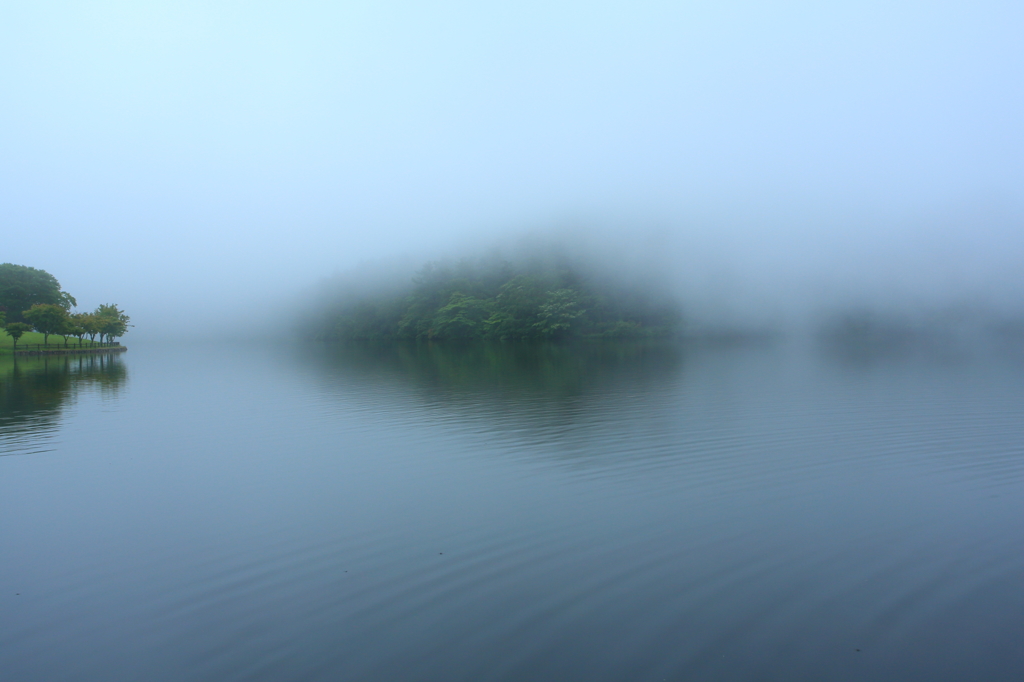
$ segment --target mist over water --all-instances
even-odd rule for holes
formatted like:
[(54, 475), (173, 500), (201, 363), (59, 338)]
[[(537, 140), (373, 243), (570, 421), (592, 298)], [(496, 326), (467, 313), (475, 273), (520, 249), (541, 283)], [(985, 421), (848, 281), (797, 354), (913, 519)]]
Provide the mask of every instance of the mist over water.
[(484, 9), (450, 1), (425, 7), (396, 1), (372, 5), (180, 3), (173, 6), (58, 3), (5, 8), (0, 28), (0, 84), (7, 95), (0, 116), (5, 163), (0, 168), (5, 260), (53, 272), (86, 310), (110, 298), (134, 316), (136, 338), (225, 335), (279, 329), (287, 314), (321, 279), (368, 262), (424, 261), (508, 242), (510, 234), (592, 233), (594, 242), (671, 270), (694, 317), (725, 322), (789, 320), (849, 303), (892, 308), (976, 304), (1020, 309), (1020, 284), (1015, 265), (1022, 257), (1022, 80), (1021, 9), (1011, 3), (864, 3), (826, 8), (798, 1), (769, 8), (746, 2), (626, 5), (559, 2)]
[[(136, 2), (11, 2), (0, 9), (0, 260), (49, 271), (85, 310), (115, 302), (134, 323), (116, 357), (0, 357), (0, 673), (5, 682), (269, 680), (877, 680), (897, 682), (1024, 679), (1019, 615), (1024, 612), (1024, 279), (1024, 4), (1003, 2), (784, 2), (518, 3)], [(314, 342), (325, 316), (354, 302), (404, 299), (425, 264), (503, 264), (548, 277), (533, 309), (561, 301), (566, 320), (604, 295), (612, 301), (580, 336), (562, 342), (480, 341)], [(659, 337), (614, 338), (626, 292), (639, 301), (679, 303), (682, 325)], [(497, 278), (460, 309), (499, 314)], [(555, 297), (570, 271), (588, 285), (577, 299)]]

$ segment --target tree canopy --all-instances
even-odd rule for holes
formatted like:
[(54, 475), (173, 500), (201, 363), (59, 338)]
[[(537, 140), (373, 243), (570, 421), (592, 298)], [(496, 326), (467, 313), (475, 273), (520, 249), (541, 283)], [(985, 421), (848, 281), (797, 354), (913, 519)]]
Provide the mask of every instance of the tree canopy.
[(60, 334), (69, 323), (69, 316), (66, 310), (58, 305), (46, 304), (35, 304), (28, 310), (23, 312), (23, 317), (38, 332), (44, 334), (44, 344), (48, 343), (48, 337), (52, 334)]
[(130, 318), (115, 304), (102, 304), (92, 313), (70, 313), (71, 308), (77, 306), (75, 298), (62, 290), (58, 281), (47, 272), (31, 267), (5, 263), (0, 265), (0, 324), (16, 342), (27, 331), (34, 329), (44, 335), (44, 345), (48, 344), (49, 335), (63, 335), (65, 347), (69, 336), (78, 336), (81, 345), (81, 338), (87, 335), (94, 341), (97, 334), (108, 342), (125, 334), (130, 325)]
[(23, 313), (35, 305), (55, 305), (67, 311), (78, 303), (69, 293), (62, 291), (58, 280), (46, 271), (26, 266), (4, 263), (0, 267), (0, 311), (5, 312), (7, 323), (21, 322), (25, 321)]
[(14, 322), (6, 325), (5, 328), (6, 333), (12, 338), (14, 349), (17, 350), (17, 342), (26, 332), (31, 331), (32, 327), (27, 323)]
[(125, 334), (129, 326), (130, 318), (114, 304), (101, 304), (91, 316), (93, 319), (92, 323), (101, 337), (106, 337), (108, 342)]
[(642, 337), (671, 335), (681, 320), (678, 306), (669, 296), (610, 282), (569, 263), (538, 263), (516, 266), (502, 259), (451, 262), (432, 262), (423, 267), (404, 291), (380, 296), (364, 295), (337, 302), (318, 324), (317, 336), (322, 339), (345, 340), (435, 339), (444, 340), (499, 339), (504, 340), (532, 340), (580, 337)]

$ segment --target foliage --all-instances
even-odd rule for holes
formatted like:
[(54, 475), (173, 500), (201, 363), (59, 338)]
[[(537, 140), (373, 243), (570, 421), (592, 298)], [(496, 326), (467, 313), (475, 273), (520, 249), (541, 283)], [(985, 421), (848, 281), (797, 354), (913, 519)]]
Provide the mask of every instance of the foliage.
[(0, 311), (4, 311), (8, 322), (24, 322), (23, 312), (38, 304), (56, 305), (66, 311), (78, 304), (73, 296), (61, 290), (59, 282), (49, 273), (35, 268), (8, 263), (0, 264)]
[(130, 318), (123, 311), (119, 310), (116, 304), (104, 304), (99, 306), (93, 315), (95, 317), (96, 327), (101, 338), (106, 337), (107, 342), (124, 335), (130, 325)]
[(560, 289), (555, 291), (547, 292), (544, 303), (539, 306), (538, 322), (534, 324), (538, 331), (546, 337), (555, 337), (568, 335), (587, 311), (581, 307), (579, 293), (573, 289)]
[(72, 316), (76, 324), (81, 331), (83, 336), (88, 335), (91, 341), (95, 341), (95, 337), (100, 331), (100, 322), (95, 313), (82, 313)]
[(79, 341), (80, 344), (86, 332), (81, 323), (84, 314), (79, 313), (71, 314), (65, 329), (65, 335), (75, 336)]
[(44, 344), (48, 343), (48, 336), (52, 334), (60, 334), (68, 323), (69, 319), (67, 311), (59, 305), (51, 304), (37, 304), (22, 313), (23, 318), (37, 331), (44, 334)]
[(31, 331), (32, 327), (28, 324), (20, 322), (13, 322), (6, 324), (5, 329), (6, 333), (11, 337), (14, 343), (14, 348), (16, 349), (18, 340), (27, 332)]
[(493, 305), (488, 301), (479, 299), (456, 291), (451, 294), (447, 304), (437, 310), (433, 318), (429, 332), (432, 337), (458, 339), (471, 339), (479, 336), (485, 322), (492, 315)]
[(69, 336), (78, 337), (80, 346), (84, 336), (88, 335), (91, 341), (95, 341), (96, 334), (109, 341), (123, 335), (130, 326), (130, 318), (114, 304), (103, 304), (92, 313), (70, 313), (71, 308), (77, 306), (77, 302), (73, 296), (61, 290), (59, 282), (47, 272), (31, 267), (5, 263), (0, 265), (0, 328), (20, 330), (17, 336), (10, 334), (15, 343), (25, 333), (34, 329), (43, 335), (43, 345), (48, 344), (48, 337), (53, 334), (63, 336), (66, 348)]
[(507, 261), (492, 259), (483, 261), (435, 262), (423, 266), (404, 293), (387, 296), (354, 298), (341, 304), (326, 314), (317, 332), (318, 338), (346, 340), (432, 339), (445, 340), (533, 340), (581, 337), (645, 337), (670, 335), (680, 322), (678, 306), (669, 298), (600, 280), (565, 262), (529, 264), (517, 268)]

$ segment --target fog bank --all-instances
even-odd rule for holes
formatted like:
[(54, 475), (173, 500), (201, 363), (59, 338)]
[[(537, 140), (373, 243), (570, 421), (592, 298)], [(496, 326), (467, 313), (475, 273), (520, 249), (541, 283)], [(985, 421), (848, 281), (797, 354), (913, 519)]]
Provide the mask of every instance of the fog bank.
[(567, 1), (483, 7), (464, 2), (343, 4), (312, 1), (300, 3), (29, 3), (0, 9), (0, 150), (0, 206), (4, 206), (0, 259), (51, 271), (86, 309), (117, 302), (137, 325), (128, 337), (235, 335), (289, 324), (289, 311), (323, 279), (366, 263), (423, 261), (514, 241), (520, 234), (570, 235), (587, 249), (610, 251), (639, 270), (669, 272), (693, 319), (713, 324), (789, 322), (837, 307), (917, 308), (969, 304), (1009, 309), (1019, 306), (1024, 206), (1024, 94), (1024, 8), (1005, 2), (872, 2), (824, 7), (815, 3), (587, 3)]

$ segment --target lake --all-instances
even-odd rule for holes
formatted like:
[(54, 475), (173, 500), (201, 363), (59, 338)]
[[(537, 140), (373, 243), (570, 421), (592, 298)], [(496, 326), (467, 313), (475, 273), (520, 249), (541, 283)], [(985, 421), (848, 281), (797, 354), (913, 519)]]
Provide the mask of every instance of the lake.
[(302, 680), (387, 681), (924, 680), (1024, 680), (1024, 357), (1013, 344), (915, 349), (803, 342), (349, 347), (302, 345), (160, 346), (128, 341), (124, 355), (0, 359), (0, 677), (7, 682)]

